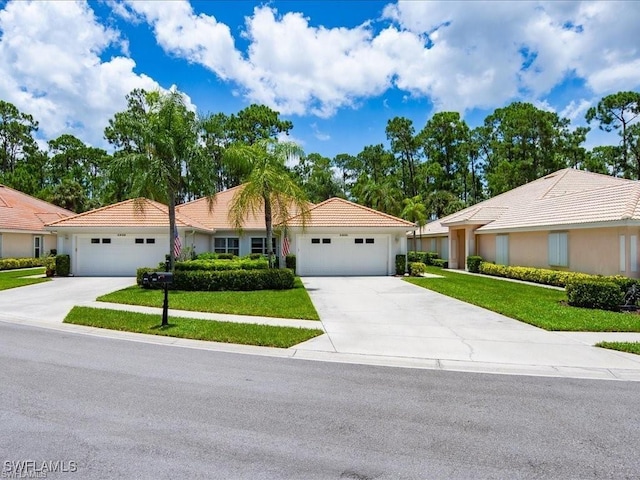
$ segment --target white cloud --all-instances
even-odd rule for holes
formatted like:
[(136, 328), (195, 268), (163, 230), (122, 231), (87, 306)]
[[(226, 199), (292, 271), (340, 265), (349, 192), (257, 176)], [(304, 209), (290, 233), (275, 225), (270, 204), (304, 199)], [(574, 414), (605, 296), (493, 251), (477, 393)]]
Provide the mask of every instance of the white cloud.
[(112, 114), (126, 107), (125, 95), (135, 88), (158, 89), (158, 84), (148, 77), (134, 73), (135, 61), (123, 56), (116, 56), (104, 63), (99, 56), (108, 46), (122, 44), (118, 32), (100, 25), (97, 21), (92, 10), (84, 3), (70, 2), (20, 2), (9, 2), (0, 13), (0, 97), (14, 104), (23, 112), (32, 114), (40, 123), (41, 134), (46, 138), (54, 138), (63, 133), (71, 133), (94, 145), (104, 146), (103, 130)]
[(313, 123), (310, 125), (313, 132), (314, 137), (319, 140), (322, 141), (327, 141), (331, 139), (331, 136), (328, 134), (320, 131), (318, 127), (317, 123)]
[(573, 122), (574, 120), (578, 119), (582, 119), (592, 104), (592, 102), (586, 99), (582, 99), (577, 102), (573, 99), (559, 114), (561, 118), (567, 118)]

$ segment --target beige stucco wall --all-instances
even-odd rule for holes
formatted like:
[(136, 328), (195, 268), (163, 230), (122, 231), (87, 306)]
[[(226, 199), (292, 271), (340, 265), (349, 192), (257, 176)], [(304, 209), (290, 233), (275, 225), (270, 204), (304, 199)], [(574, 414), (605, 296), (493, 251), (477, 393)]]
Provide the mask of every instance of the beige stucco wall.
[[(34, 243), (33, 239), (35, 235), (30, 233), (2, 233), (2, 250), (0, 251), (0, 255), (4, 258), (10, 258), (33, 257), (34, 253)], [(55, 235), (42, 235), (44, 241), (43, 246), (42, 256), (47, 256), (52, 249), (57, 249), (57, 240)]]
[[(636, 236), (636, 252), (640, 252), (640, 246), (638, 240), (640, 236), (640, 229), (632, 227), (580, 229), (565, 230), (568, 234), (568, 253), (569, 265), (565, 268), (550, 266), (548, 262), (548, 239), (549, 231), (514, 233), (509, 233), (509, 264), (516, 266), (527, 266), (541, 268), (550, 268), (605, 275), (614, 275), (619, 274), (632, 277), (639, 277), (638, 258), (632, 266), (632, 236)], [(478, 254), (487, 261), (494, 262), (496, 258), (496, 235), (492, 234), (477, 235)], [(620, 235), (625, 237), (625, 270), (620, 269)]]

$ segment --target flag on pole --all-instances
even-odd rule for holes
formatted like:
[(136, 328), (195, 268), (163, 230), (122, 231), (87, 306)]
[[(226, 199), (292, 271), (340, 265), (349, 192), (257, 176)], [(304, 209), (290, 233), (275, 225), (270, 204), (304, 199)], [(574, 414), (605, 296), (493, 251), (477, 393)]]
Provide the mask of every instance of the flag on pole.
[(283, 241), (282, 254), (285, 258), (290, 252), (290, 245), (288, 237), (286, 233), (285, 233)]
[(174, 255), (175, 259), (176, 258), (180, 256), (182, 245), (177, 229), (175, 229), (174, 253)]

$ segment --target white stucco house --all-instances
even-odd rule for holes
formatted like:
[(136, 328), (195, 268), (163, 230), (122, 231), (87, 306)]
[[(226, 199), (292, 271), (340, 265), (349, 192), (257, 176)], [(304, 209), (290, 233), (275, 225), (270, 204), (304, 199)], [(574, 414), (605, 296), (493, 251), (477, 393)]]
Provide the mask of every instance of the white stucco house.
[[(296, 254), (298, 274), (307, 276), (318, 275), (389, 275), (395, 273), (395, 255), (407, 252), (406, 233), (416, 227), (411, 223), (339, 198), (333, 198), (316, 205), (310, 205), (310, 216), (304, 223), (301, 216), (294, 216), (287, 222), (287, 229), (279, 228), (274, 243), (276, 253), (282, 263), (287, 252)], [(133, 276), (138, 267), (155, 266), (164, 259), (169, 250), (168, 222), (168, 209), (165, 205), (146, 199), (137, 199), (119, 203), (50, 223), (45, 228), (58, 235), (58, 252), (71, 255), (71, 273), (78, 276)], [(229, 207), (240, 186), (216, 194), (213, 203), (204, 198), (178, 206), (176, 210), (176, 222), (182, 245), (198, 252), (231, 253), (242, 256), (252, 253), (267, 253), (263, 211), (247, 215), (241, 232), (234, 228), (228, 217)]]

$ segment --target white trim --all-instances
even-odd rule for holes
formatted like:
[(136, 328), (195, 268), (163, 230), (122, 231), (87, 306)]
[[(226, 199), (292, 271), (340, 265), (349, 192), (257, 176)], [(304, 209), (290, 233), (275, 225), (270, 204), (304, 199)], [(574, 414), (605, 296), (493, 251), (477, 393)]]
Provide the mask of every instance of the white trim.
[(631, 272), (637, 272), (638, 270), (637, 244), (637, 235), (630, 235), (630, 268)]
[(576, 229), (610, 228), (617, 227), (636, 227), (640, 226), (640, 220), (619, 220), (617, 221), (589, 222), (573, 224), (541, 225), (537, 226), (528, 226), (513, 228), (505, 228), (491, 229), (487, 230), (482, 227), (474, 231), (477, 234), (491, 234), (514, 233), (540, 231), (550, 231)]

